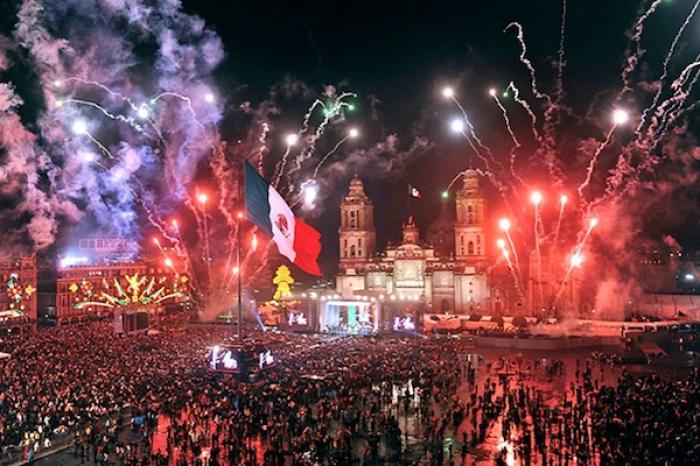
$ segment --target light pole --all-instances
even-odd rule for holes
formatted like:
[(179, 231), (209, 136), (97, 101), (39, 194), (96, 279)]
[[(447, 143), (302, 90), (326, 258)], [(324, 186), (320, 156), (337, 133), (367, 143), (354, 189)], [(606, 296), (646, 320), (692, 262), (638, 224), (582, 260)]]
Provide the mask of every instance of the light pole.
[(238, 319), (237, 334), (239, 343), (242, 342), (242, 287), (240, 255), (241, 251), (241, 236), (243, 213), (239, 211), (237, 215), (238, 220), (237, 237), (237, 251), (236, 255), (237, 271), (238, 309)]

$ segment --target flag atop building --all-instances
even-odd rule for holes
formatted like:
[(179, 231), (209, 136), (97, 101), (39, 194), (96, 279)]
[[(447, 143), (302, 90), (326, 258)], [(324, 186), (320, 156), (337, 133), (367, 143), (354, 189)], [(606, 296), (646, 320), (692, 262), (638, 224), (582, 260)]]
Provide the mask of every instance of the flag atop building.
[(321, 272), (318, 263), (318, 257), (321, 250), (320, 233), (300, 219), (295, 217), (289, 206), (278, 192), (260, 176), (253, 166), (245, 161), (244, 176), (244, 187), (245, 207), (247, 218), (269, 235), (278, 247), (279, 252), (304, 271), (310, 274), (320, 276)]

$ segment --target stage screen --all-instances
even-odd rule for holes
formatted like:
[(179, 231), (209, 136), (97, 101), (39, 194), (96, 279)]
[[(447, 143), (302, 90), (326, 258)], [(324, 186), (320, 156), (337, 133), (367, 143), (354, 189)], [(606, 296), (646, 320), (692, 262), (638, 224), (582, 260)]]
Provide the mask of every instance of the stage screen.
[(223, 345), (210, 348), (209, 359), (209, 370), (216, 372), (238, 374), (246, 374), (270, 368), (276, 365), (277, 360), (272, 351), (264, 346), (241, 348), (237, 346), (227, 346)]
[(209, 365), (209, 369), (216, 372), (233, 373), (240, 373), (243, 365), (243, 359), (241, 353), (237, 348), (215, 346), (210, 349)]
[(384, 331), (393, 332), (414, 333), (418, 330), (419, 324), (418, 314), (418, 309), (416, 305), (412, 306), (405, 303), (388, 303), (383, 306), (382, 313), (384, 317), (382, 327)]
[(314, 331), (316, 327), (316, 310), (317, 302), (309, 300), (296, 300), (285, 302), (286, 308), (281, 325), (281, 327), (289, 331), (294, 331), (305, 332)]
[(394, 331), (415, 331), (416, 327), (416, 323), (413, 316), (407, 315), (409, 316), (394, 316), (394, 319), (392, 329)]
[(376, 303), (372, 303), (364, 301), (328, 301), (323, 304), (320, 317), (320, 323), (321, 331), (329, 333), (342, 334), (364, 335), (377, 334), (379, 327), (379, 308)]

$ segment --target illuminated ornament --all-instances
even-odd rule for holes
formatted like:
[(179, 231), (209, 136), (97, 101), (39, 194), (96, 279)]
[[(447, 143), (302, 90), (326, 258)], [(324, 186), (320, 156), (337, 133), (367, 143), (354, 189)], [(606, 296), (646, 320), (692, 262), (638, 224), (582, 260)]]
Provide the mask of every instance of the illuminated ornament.
[(79, 289), (77, 284), (73, 283), (69, 286), (69, 291), (71, 291), (71, 293), (76, 293), (78, 290)]
[(24, 289), (25, 293), (28, 297), (32, 295), (36, 290), (37, 289), (30, 284)]
[(22, 288), (18, 278), (16, 274), (12, 274), (6, 284), (7, 286), (7, 295), (11, 302), (19, 303), (22, 299)]
[(291, 289), (290, 287), (294, 282), (290, 269), (285, 265), (281, 265), (277, 270), (275, 276), (273, 280), (273, 284), (277, 286), (277, 288), (273, 296), (274, 301), (278, 301), (283, 298), (291, 296)]
[(189, 279), (188, 278), (186, 275), (184, 275), (180, 278), (180, 282), (184, 284), (185, 283), (187, 283)]

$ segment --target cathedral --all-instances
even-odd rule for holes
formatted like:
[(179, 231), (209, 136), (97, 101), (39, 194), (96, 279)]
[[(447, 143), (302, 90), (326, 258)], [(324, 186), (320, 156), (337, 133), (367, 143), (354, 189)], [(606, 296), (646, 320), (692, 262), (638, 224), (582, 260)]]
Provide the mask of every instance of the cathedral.
[(427, 312), (469, 314), (504, 313), (508, 291), (493, 284), (488, 272), (486, 225), (486, 204), (476, 170), (467, 170), (455, 198), (456, 219), (452, 225), (438, 221), (431, 230), (432, 242), (421, 241), (418, 229), (411, 216), (403, 226), (403, 237), (400, 245), (387, 247), (383, 252), (376, 252), (376, 236), (372, 201), (365, 194), (362, 181), (356, 176), (351, 180), (348, 194), (342, 201), (340, 211), (341, 218), (339, 232), (339, 272), (337, 276), (337, 290), (347, 298), (356, 292), (404, 301), (422, 302)]

